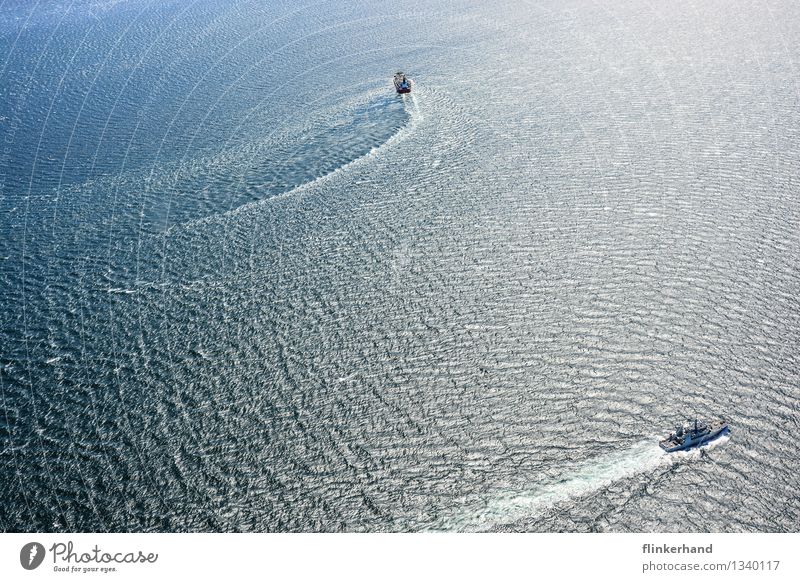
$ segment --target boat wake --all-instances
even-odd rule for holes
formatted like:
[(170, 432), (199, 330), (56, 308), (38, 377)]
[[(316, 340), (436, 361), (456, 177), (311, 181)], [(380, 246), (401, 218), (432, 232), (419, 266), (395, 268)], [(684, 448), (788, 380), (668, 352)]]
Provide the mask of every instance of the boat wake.
[(265, 198), (241, 205), (231, 210), (187, 222), (186, 225), (198, 226), (227, 217), (235, 216), (240, 213), (248, 212), (265, 204), (271, 204), (285, 199), (298, 197), (313, 191), (322, 184), (335, 179), (353, 168), (369, 162), (382, 155), (388, 150), (408, 137), (423, 119), (422, 110), (415, 95), (403, 94), (403, 101), (407, 117), (406, 123), (382, 143), (373, 147), (363, 155), (351, 160), (327, 173), (307, 182), (298, 185), (284, 192)]
[(663, 463), (669, 462), (667, 454), (659, 448), (656, 440), (647, 440), (636, 444), (630, 448), (591, 459), (565, 475), (545, 480), (533, 485), (530, 490), (504, 493), (484, 502), (482, 506), (470, 508), (466, 507), (456, 515), (442, 521), (435, 529), (454, 531), (482, 531), (497, 525), (511, 522), (536, 514), (565, 500), (581, 496), (602, 488), (616, 481), (632, 475), (654, 469)]
[(432, 530), (457, 531), (484, 531), (492, 527), (535, 515), (563, 501), (583, 496), (606, 487), (619, 480), (701, 456), (705, 452), (729, 441), (729, 434), (725, 433), (700, 447), (675, 453), (666, 453), (659, 446), (656, 437), (638, 443), (627, 449), (610, 453), (587, 461), (568, 473), (556, 478), (549, 478), (533, 485), (529, 490), (503, 493), (481, 503), (467, 504), (454, 515), (441, 520)]
[(420, 122), (424, 119), (423, 115), (417, 100), (416, 93), (411, 94), (403, 94), (402, 97), (408, 113), (412, 121)]

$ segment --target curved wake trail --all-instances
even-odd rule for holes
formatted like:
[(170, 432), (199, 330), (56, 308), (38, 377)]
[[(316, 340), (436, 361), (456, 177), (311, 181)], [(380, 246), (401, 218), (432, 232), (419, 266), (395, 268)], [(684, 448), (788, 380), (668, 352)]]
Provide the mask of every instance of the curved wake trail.
[[(416, 97), (416, 93), (412, 93), (403, 95), (403, 100), (407, 107), (406, 108), (410, 116), (412, 121), (420, 121), (424, 119), (423, 115), (420, 108)], [(409, 101), (411, 105), (409, 108)]]
[(535, 485), (528, 491), (505, 493), (485, 502), (483, 506), (470, 509), (466, 508), (459, 514), (443, 520), (432, 529), (451, 531), (483, 531), (500, 524), (512, 522), (536, 514), (565, 500), (582, 496), (606, 487), (619, 480), (689, 459), (700, 457), (703, 453), (727, 442), (731, 438), (727, 433), (702, 446), (686, 451), (666, 453), (659, 447), (657, 437), (642, 441), (627, 449), (615, 451), (589, 460), (581, 464), (574, 470), (557, 479), (550, 479)]
[(564, 500), (581, 496), (605, 487), (618, 480), (654, 469), (660, 465), (673, 462), (674, 457), (668, 456), (654, 440), (645, 440), (627, 449), (615, 451), (589, 460), (561, 478), (551, 479), (535, 485), (528, 491), (506, 493), (488, 501), (483, 507), (462, 513), (442, 521), (436, 529), (463, 531), (478, 531), (487, 529), (493, 526), (514, 521), (535, 514)]
[(408, 120), (399, 130), (382, 143), (373, 147), (364, 154), (351, 160), (327, 173), (278, 194), (242, 205), (227, 211), (185, 222), (180, 226), (192, 226), (203, 225), (212, 221), (236, 215), (243, 212), (247, 212), (264, 204), (268, 204), (307, 193), (320, 185), (338, 177), (352, 168), (368, 162), (386, 151), (399, 142), (407, 138), (408, 136), (424, 118), (416, 97), (406, 100), (403, 94)]

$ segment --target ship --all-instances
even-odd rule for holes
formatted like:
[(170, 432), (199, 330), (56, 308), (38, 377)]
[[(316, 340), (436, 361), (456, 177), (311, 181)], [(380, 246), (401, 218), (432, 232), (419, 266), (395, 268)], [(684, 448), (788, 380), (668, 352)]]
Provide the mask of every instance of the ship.
[(411, 82), (409, 78), (402, 72), (397, 72), (394, 76), (394, 85), (398, 94), (410, 93), (411, 89)]
[(675, 431), (659, 443), (661, 448), (667, 452), (674, 452), (688, 449), (700, 446), (711, 441), (720, 436), (729, 432), (729, 427), (727, 423), (721, 420), (717, 420), (707, 423), (699, 422), (695, 419), (694, 424), (687, 427), (681, 424), (677, 426)]

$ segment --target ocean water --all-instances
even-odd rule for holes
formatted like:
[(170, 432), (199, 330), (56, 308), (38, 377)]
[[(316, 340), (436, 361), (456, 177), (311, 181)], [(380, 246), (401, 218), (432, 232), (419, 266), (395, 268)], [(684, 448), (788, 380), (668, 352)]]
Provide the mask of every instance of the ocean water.
[[(800, 4), (790, 0), (430, 1), (0, 0), (0, 517), (1, 531), (800, 531), (800, 263)], [(664, 455), (656, 443), (676, 421), (692, 417), (728, 419), (731, 436), (688, 454)], [(390, 76), (401, 68), (416, 82), (410, 96), (395, 95)]]

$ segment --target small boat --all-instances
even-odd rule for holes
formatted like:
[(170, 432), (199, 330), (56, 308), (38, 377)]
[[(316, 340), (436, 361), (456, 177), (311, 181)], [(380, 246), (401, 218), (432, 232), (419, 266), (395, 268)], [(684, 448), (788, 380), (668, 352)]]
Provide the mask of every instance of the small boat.
[(720, 420), (712, 421), (708, 423), (699, 423), (695, 418), (693, 426), (686, 427), (682, 425), (677, 426), (675, 432), (670, 434), (666, 439), (660, 441), (660, 447), (667, 452), (673, 452), (687, 449), (703, 445), (723, 434), (727, 434), (729, 431), (728, 423)]
[(407, 78), (405, 74), (401, 72), (397, 72), (394, 76), (394, 79), (393, 79), (396, 90), (398, 94), (406, 93), (410, 93), (411, 89), (411, 81)]

